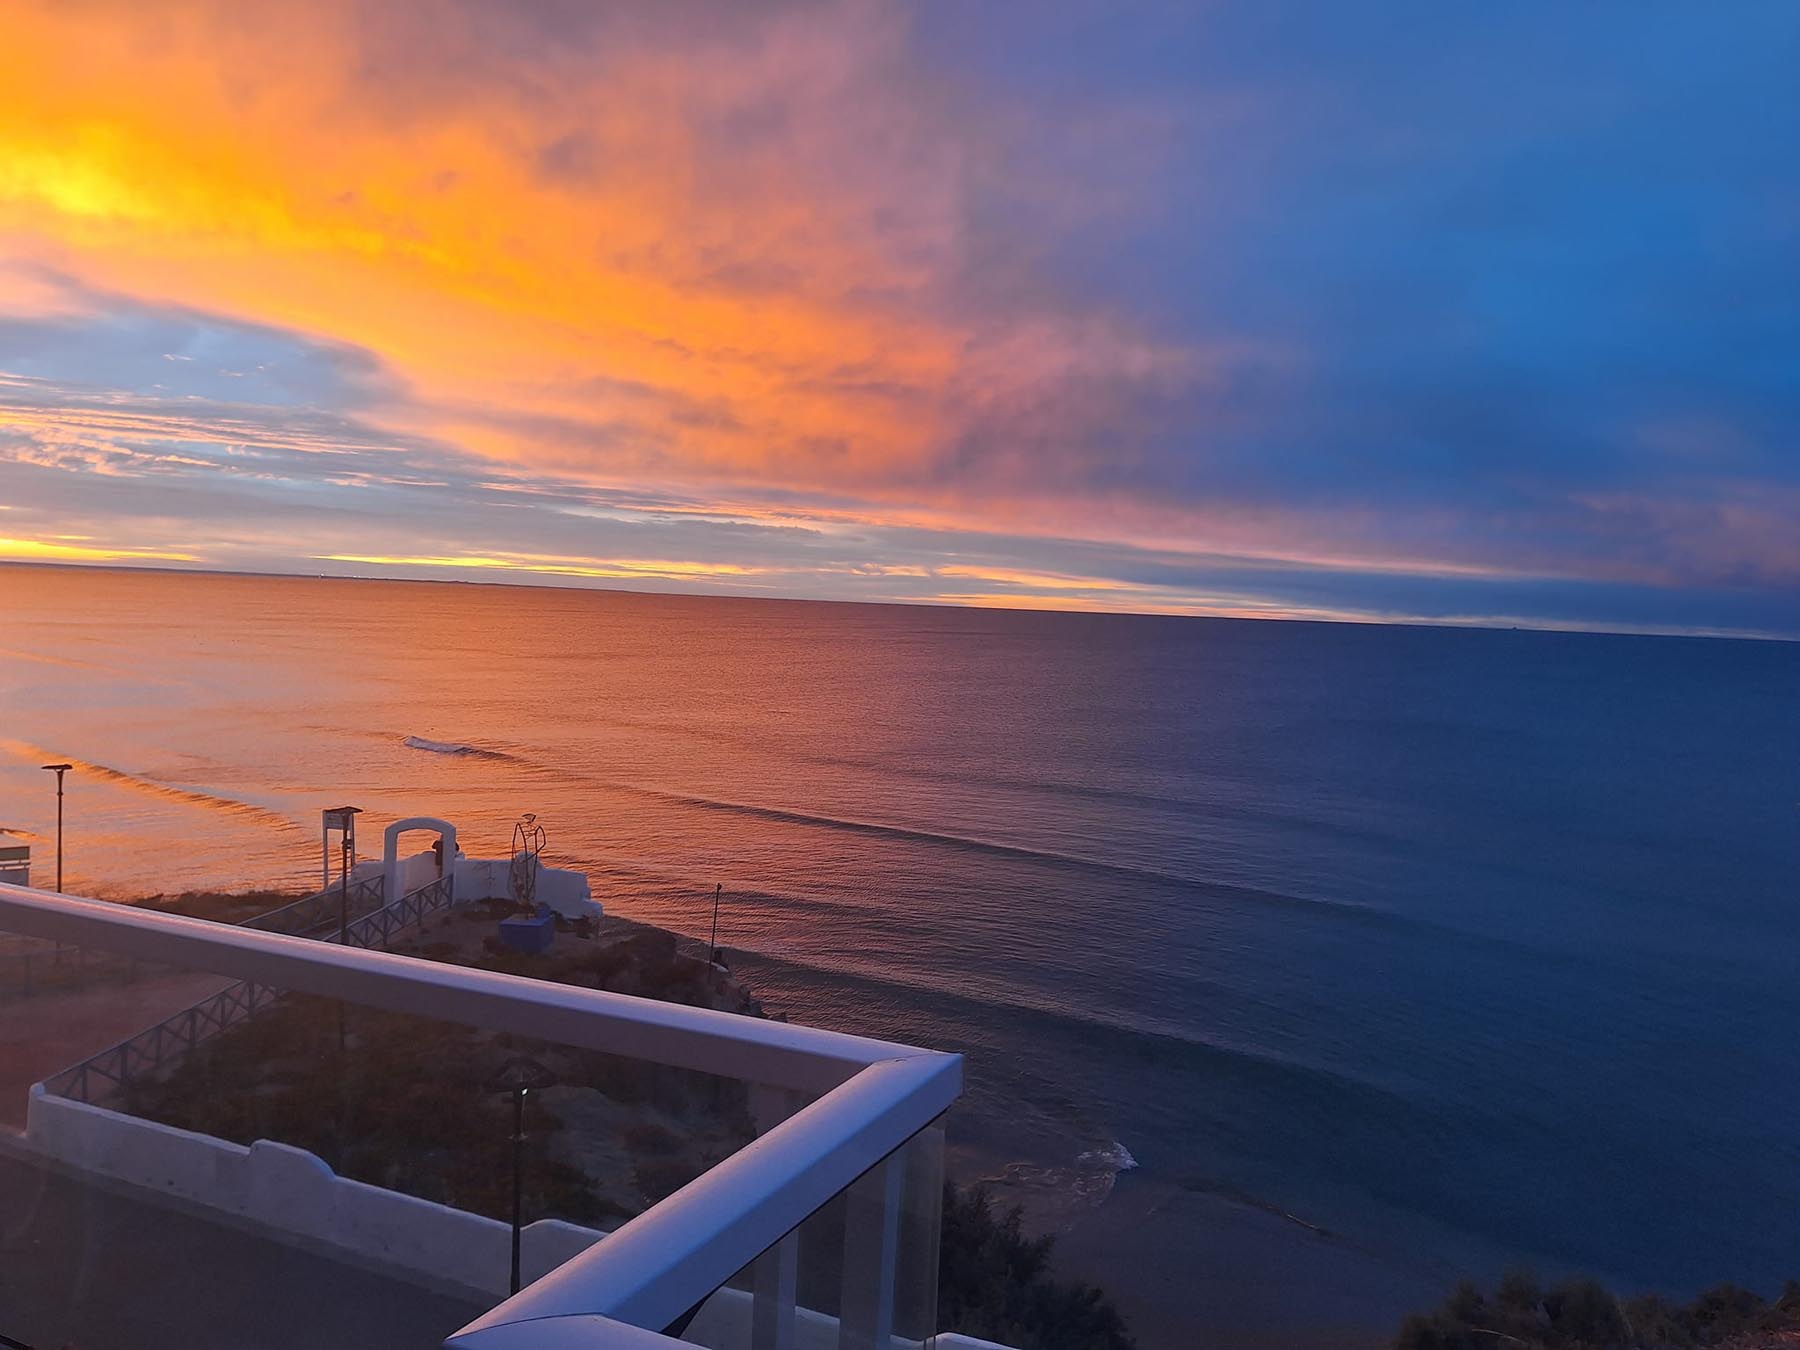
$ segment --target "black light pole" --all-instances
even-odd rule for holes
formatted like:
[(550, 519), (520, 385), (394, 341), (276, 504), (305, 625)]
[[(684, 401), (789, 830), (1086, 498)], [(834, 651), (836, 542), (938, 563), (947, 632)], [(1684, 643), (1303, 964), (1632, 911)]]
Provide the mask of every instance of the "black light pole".
[(709, 959), (716, 964), (719, 960), (719, 951), (716, 943), (720, 900), (722, 891), (722, 883), (715, 883), (715, 890), (711, 938), (709, 945)]
[(521, 1086), (513, 1090), (514, 1124), (512, 1140), (511, 1250), (510, 1265), (510, 1292), (517, 1295), (521, 1286), (522, 1187), (523, 1150), (525, 1140), (523, 1110), (528, 1088)]
[(522, 1180), (524, 1145), (526, 1141), (523, 1114), (526, 1095), (533, 1090), (545, 1090), (558, 1082), (550, 1069), (527, 1056), (517, 1055), (507, 1060), (485, 1089), (492, 1093), (510, 1093), (513, 1099), (511, 1241), (510, 1292), (516, 1295), (521, 1286)]
[(60, 894), (63, 889), (63, 832), (64, 810), (64, 775), (74, 767), (70, 763), (60, 763), (41, 766), (44, 770), (56, 773), (57, 818), (56, 831), (56, 891)]

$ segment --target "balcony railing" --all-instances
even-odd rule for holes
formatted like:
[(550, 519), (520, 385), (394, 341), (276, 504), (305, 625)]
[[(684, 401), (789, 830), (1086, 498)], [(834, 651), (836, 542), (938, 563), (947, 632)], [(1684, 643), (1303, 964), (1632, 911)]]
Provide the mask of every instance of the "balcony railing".
[(896, 1324), (902, 1284), (935, 1291), (937, 1190), (942, 1166), (934, 1124), (960, 1093), (961, 1057), (859, 1037), (204, 921), (0, 884), (0, 930), (238, 979), (750, 1082), (783, 1119), (698, 1178), (458, 1331), (444, 1343), (459, 1350), (559, 1350), (563, 1347), (669, 1347), (729, 1284), (737, 1318), (713, 1317), (708, 1341), (751, 1350), (796, 1350), (824, 1342), (826, 1318), (797, 1304), (797, 1287), (820, 1283), (801, 1268), (803, 1224), (830, 1209), (834, 1224), (830, 1340), (845, 1350), (887, 1350), (901, 1333), (915, 1342), (932, 1328)]

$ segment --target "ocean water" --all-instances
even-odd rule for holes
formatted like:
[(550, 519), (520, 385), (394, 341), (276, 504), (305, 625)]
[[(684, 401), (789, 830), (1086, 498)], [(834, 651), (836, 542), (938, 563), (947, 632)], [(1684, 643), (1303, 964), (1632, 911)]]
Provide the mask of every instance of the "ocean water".
[(1099, 1204), (1115, 1171), (1285, 1211), (1430, 1273), (1486, 1272), (1515, 1259), (1677, 1293), (1725, 1277), (1769, 1289), (1800, 1266), (1800, 645), (1669, 638), (964, 611), (468, 586), (0, 566), (0, 824), (44, 837), (54, 816), (42, 761), (69, 758), (69, 889), (120, 896), (193, 887), (316, 881), (320, 807), (362, 805), (366, 853), (388, 818), (425, 813), (455, 820), (471, 855), (503, 853), (518, 813), (538, 813), (558, 864), (584, 868), (613, 912), (705, 936), (714, 884), (725, 887), (720, 940), (769, 1004), (803, 1020), (956, 1050), (969, 1056), (968, 1093), (950, 1122), (961, 1168), (1004, 1168)]

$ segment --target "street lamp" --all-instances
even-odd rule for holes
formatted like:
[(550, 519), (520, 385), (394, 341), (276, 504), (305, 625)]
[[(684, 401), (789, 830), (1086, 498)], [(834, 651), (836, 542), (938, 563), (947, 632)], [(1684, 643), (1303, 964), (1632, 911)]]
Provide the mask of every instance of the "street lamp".
[(41, 766), (44, 770), (56, 773), (57, 818), (56, 831), (56, 891), (60, 894), (63, 889), (63, 861), (64, 775), (74, 767), (69, 762)]
[[(323, 813), (323, 835), (326, 840), (326, 858), (329, 856), (328, 838), (333, 829), (340, 833), (341, 855), (338, 940), (340, 946), (348, 946), (348, 878), (353, 865), (355, 850), (354, 817), (362, 811), (352, 805), (326, 809)], [(338, 1002), (338, 1037), (340, 1055), (347, 1046), (347, 1027), (344, 1001), (340, 998)]]
[(509, 1093), (513, 1096), (514, 1126), (512, 1137), (512, 1194), (510, 1291), (517, 1294), (521, 1286), (520, 1241), (521, 1236), (523, 1147), (526, 1140), (523, 1117), (525, 1098), (531, 1090), (541, 1091), (558, 1084), (555, 1075), (547, 1066), (527, 1056), (516, 1055), (509, 1058), (485, 1086), (485, 1091), (496, 1094)]

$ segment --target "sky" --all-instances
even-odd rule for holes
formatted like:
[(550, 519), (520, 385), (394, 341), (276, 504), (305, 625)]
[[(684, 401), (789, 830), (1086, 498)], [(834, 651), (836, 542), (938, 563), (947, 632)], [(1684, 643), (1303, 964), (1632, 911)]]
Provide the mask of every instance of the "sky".
[(1800, 636), (1800, 6), (1778, 3), (1135, 3), (933, 4), (426, 0), (408, 5), (0, 0), (0, 558), (983, 605)]

